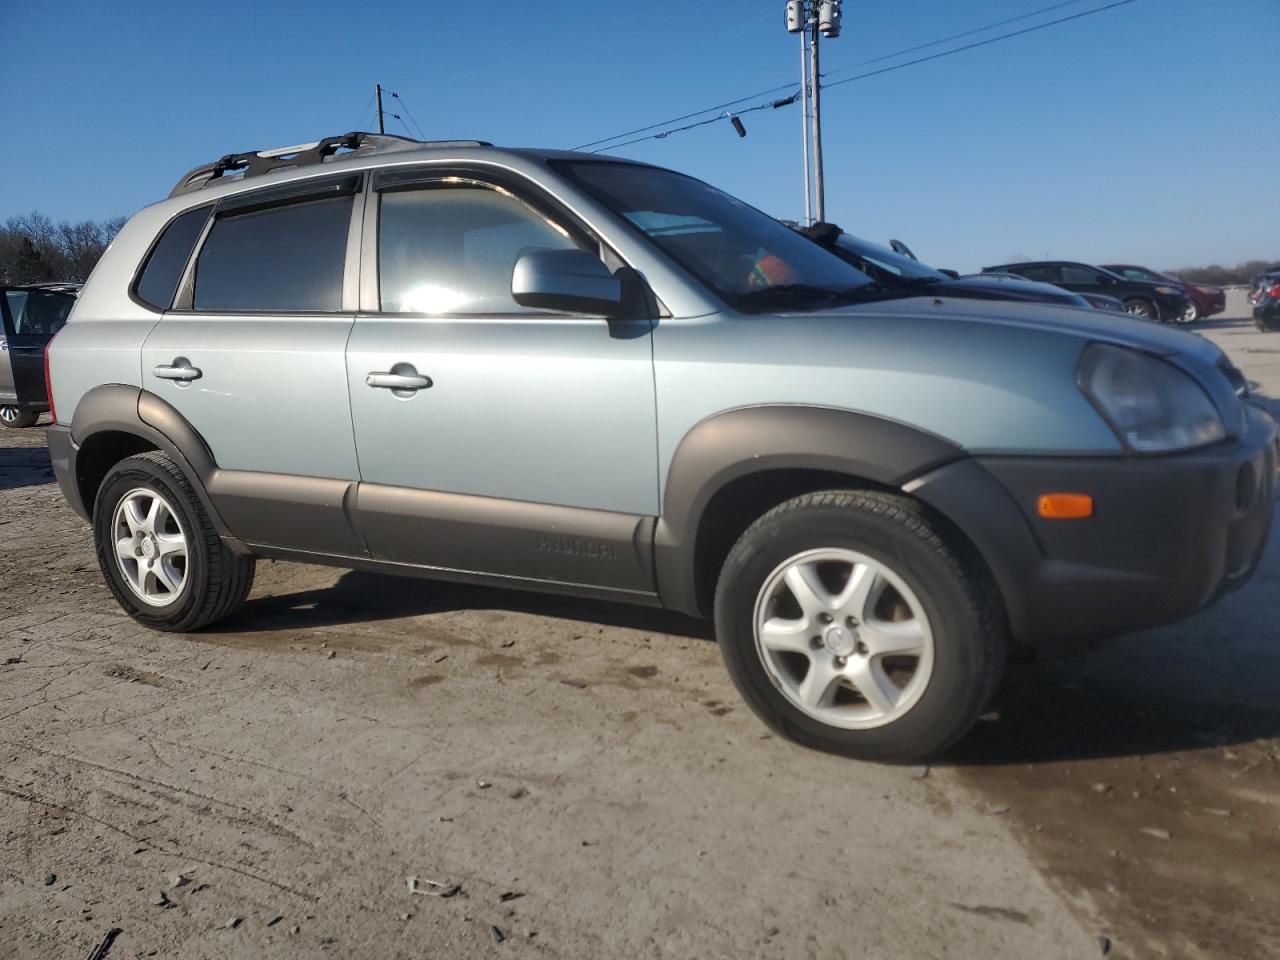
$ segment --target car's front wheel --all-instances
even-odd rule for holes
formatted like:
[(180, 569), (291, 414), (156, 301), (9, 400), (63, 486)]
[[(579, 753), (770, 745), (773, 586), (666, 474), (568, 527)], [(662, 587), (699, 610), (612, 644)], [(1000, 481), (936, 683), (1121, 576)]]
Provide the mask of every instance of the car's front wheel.
[(1130, 314), (1143, 319), (1154, 322), (1159, 322), (1159, 317), (1154, 305), (1146, 300), (1136, 298), (1125, 301), (1125, 310)]
[(947, 749), (966, 732), (984, 708), (999, 678), (1006, 651), (1005, 619), (969, 553), (908, 498), (871, 492), (829, 491), (797, 497), (764, 514), (736, 543), (722, 568), (715, 603), (716, 630), (726, 664), (744, 699), (773, 729), (806, 745), (859, 758), (896, 762), (929, 758)]
[(102, 482), (94, 504), (93, 527), (97, 557), (107, 583), (120, 606), (139, 623), (162, 631), (188, 631), (207, 626), (229, 615), (242, 605), (253, 583), (254, 559), (236, 555), (221, 542), (196, 492), (178, 466), (162, 453), (155, 451), (124, 459), (112, 468)]
[(38, 414), (33, 411), (25, 410), (13, 405), (0, 405), (0, 423), (6, 428), (26, 428), (34, 425), (38, 419)]
[(1191, 324), (1199, 321), (1202, 317), (1202, 313), (1198, 304), (1192, 299), (1189, 303), (1181, 318), (1182, 324)]

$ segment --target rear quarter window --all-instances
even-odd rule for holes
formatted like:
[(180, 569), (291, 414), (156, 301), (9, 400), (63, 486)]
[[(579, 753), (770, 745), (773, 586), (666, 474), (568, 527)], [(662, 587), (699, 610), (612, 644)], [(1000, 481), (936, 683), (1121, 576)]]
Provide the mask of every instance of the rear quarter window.
[(169, 223), (150, 253), (135, 286), (136, 296), (149, 305), (161, 310), (167, 310), (171, 308), (183, 272), (212, 208), (205, 206), (182, 214)]

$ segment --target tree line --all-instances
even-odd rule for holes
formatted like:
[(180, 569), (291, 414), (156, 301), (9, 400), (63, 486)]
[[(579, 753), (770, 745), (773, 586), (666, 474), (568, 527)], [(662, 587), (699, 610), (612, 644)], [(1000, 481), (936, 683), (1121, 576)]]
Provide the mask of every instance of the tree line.
[(0, 284), (23, 284), (49, 282), (84, 282), (107, 246), (125, 223), (127, 217), (118, 217), (103, 221), (55, 222), (37, 211), (26, 215), (11, 217), (0, 226)]
[(1280, 261), (1250, 260), (1231, 267), (1216, 265), (1167, 271), (1172, 275), (1185, 282), (1196, 284), (1207, 284), (1223, 286), (1248, 284), (1258, 275), (1267, 271), (1280, 269)]

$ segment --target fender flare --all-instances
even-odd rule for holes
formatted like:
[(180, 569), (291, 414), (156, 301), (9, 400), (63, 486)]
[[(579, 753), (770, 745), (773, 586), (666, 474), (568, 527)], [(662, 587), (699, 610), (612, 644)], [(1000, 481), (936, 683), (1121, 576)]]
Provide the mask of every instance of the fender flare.
[[(248, 552), (229, 529), (208, 494), (208, 482), (218, 469), (210, 450), (194, 427), (173, 407), (155, 395), (136, 387), (123, 384), (108, 384), (95, 387), (84, 394), (75, 408), (70, 427), (71, 439), (77, 454), (94, 435), (106, 432), (119, 432), (139, 437), (162, 451), (178, 465), (194, 488), (219, 536), (238, 552)], [(86, 514), (92, 512), (92, 504), (83, 504)]]
[(655, 534), (656, 579), (663, 605), (694, 615), (707, 614), (698, 586), (697, 551), (702, 516), (714, 497), (733, 481), (755, 474), (789, 470), (823, 471), (898, 490), (913, 478), (966, 455), (960, 447), (943, 438), (897, 421), (844, 409), (818, 406), (779, 404), (736, 408), (705, 418), (688, 431), (677, 446), (668, 470), (662, 508)]

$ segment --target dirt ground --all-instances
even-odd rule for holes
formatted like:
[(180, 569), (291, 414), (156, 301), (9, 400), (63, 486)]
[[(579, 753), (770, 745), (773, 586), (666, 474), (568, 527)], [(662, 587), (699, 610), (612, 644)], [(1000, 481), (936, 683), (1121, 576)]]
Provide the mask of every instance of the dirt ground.
[[(218, 630), (184, 637), (147, 632), (123, 617), (100, 582), (86, 527), (59, 498), (39, 429), (0, 435), (0, 957), (81, 958), (118, 927), (109, 957), (528, 957), (1227, 958), (1280, 956), (1280, 546), (1275, 540), (1255, 581), (1192, 620), (1054, 663), (1011, 668), (991, 712), (945, 763), (928, 769), (864, 765), (809, 752), (772, 737), (737, 700), (705, 625), (656, 611), (266, 562), (244, 612)], [(1228, 319), (1199, 326), (1232, 354), (1263, 396), (1280, 398), (1280, 335), (1255, 334), (1234, 297)]]

